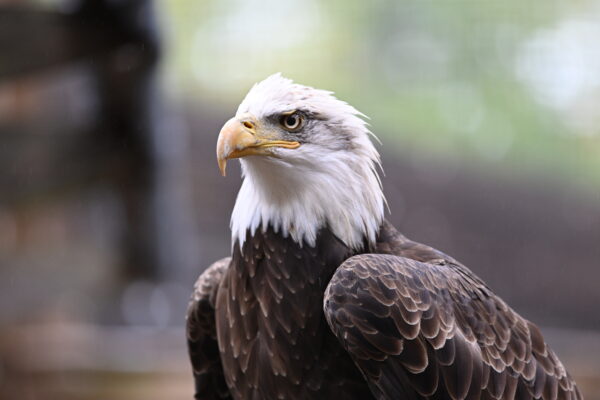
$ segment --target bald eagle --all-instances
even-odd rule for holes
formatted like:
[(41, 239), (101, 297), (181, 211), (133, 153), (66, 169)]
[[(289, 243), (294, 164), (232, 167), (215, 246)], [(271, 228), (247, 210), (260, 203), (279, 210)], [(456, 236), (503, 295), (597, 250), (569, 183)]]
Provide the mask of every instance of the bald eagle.
[(362, 114), (329, 92), (297, 84), (277, 74), (253, 86), (240, 105), (235, 116), (223, 125), (217, 144), (218, 164), (224, 176), (227, 159), (240, 158), (244, 179), (231, 216), (232, 254), (205, 269), (196, 284), (187, 314), (187, 337), (197, 399), (576, 399), (583, 398), (569, 374), (533, 324), (517, 314), (477, 276), (453, 258), (429, 246), (409, 240), (384, 219), (385, 200), (378, 175), (379, 155), (370, 139), (370, 132)]

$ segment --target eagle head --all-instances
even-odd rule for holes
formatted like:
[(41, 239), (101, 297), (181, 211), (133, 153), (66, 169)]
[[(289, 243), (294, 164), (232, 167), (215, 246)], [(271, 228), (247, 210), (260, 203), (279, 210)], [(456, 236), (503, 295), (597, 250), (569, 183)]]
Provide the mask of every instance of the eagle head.
[(243, 245), (247, 235), (269, 226), (301, 244), (314, 245), (319, 229), (329, 229), (350, 248), (359, 249), (367, 242), (373, 243), (383, 218), (385, 200), (378, 175), (379, 155), (369, 138), (371, 134), (362, 114), (349, 104), (336, 98), (331, 92), (297, 84), (279, 74), (275, 74), (254, 85), (240, 105), (235, 116), (225, 123), (219, 135), (217, 146), (217, 157), (220, 170), (225, 175), (227, 159), (240, 158), (244, 179), (232, 215), (231, 224), (233, 241)]

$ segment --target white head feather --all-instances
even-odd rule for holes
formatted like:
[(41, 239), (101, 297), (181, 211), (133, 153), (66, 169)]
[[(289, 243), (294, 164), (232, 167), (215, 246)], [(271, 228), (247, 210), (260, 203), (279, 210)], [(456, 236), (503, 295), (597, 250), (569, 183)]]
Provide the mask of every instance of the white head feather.
[(353, 249), (361, 249), (365, 240), (373, 244), (383, 219), (385, 201), (377, 171), (380, 156), (369, 139), (370, 132), (362, 114), (348, 104), (335, 98), (334, 93), (296, 84), (276, 73), (253, 87), (239, 106), (236, 116), (251, 112), (258, 120), (292, 110), (304, 110), (318, 116), (318, 120), (307, 127), (306, 142), (296, 149), (275, 148), (276, 157), (250, 156), (241, 159), (243, 182), (231, 217), (232, 243), (238, 240), (241, 247), (249, 230), (251, 236), (259, 229), (266, 230), (269, 225), (286, 236), (290, 236), (298, 243), (314, 246), (319, 228), (328, 227), (340, 240)]

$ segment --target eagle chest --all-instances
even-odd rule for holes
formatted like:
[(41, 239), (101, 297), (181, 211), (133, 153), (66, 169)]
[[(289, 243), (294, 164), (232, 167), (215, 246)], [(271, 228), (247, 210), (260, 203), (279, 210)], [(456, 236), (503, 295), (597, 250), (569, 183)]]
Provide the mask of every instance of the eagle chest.
[(227, 383), (236, 398), (256, 399), (322, 398), (322, 392), (336, 386), (340, 390), (346, 382), (355, 385), (354, 381), (361, 381), (358, 371), (330, 331), (322, 312), (323, 293), (334, 271), (347, 255), (347, 249), (333, 238), (328, 251), (322, 251), (322, 239), (313, 247), (299, 245), (269, 230), (254, 235), (245, 242), (242, 251), (235, 245), (231, 264), (219, 288), (216, 311), (216, 320), (219, 349)]

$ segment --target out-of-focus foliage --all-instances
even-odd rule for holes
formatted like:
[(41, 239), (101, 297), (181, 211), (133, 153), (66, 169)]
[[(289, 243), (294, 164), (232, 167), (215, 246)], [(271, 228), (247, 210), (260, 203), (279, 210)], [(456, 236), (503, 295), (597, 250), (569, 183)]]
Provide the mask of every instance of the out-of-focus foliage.
[(240, 0), (182, 0), (159, 3), (165, 20), (167, 49), (166, 86), (178, 92), (232, 108), (254, 82), (274, 72), (280, 71), (299, 82), (333, 90), (372, 118), (373, 129), (387, 145), (419, 149), (480, 164), (501, 165), (507, 174), (525, 169), (578, 182), (594, 191), (600, 180), (600, 1), (478, 0), (331, 1), (301, 0), (278, 1)]

